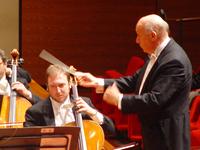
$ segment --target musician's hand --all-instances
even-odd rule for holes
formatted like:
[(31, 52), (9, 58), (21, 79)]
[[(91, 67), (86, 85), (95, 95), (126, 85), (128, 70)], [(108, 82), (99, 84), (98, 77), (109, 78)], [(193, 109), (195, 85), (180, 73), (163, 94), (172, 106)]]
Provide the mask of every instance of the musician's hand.
[(6, 70), (6, 76), (11, 77), (12, 73), (12, 72), (11, 68), (7, 67)]
[(19, 94), (23, 96), (28, 99), (31, 99), (32, 97), (32, 93), (27, 89), (26, 88), (24, 85), (25, 84), (20, 83), (22, 82), (17, 81), (13, 83), (12, 84), (12, 89), (14, 90)]
[(77, 112), (80, 113), (82, 112), (88, 114), (90, 116), (94, 116), (92, 115), (96, 114), (96, 110), (89, 106), (83, 99), (79, 97), (79, 98), (74, 101), (75, 107)]
[(81, 86), (86, 87), (90, 87), (97, 88), (95, 87), (99, 86), (99, 79), (101, 78), (98, 78), (89, 73), (77, 72), (76, 71), (75, 75), (78, 81), (78, 84)]
[(118, 103), (120, 95), (121, 94), (119, 90), (116, 85), (116, 83), (112, 84), (114, 85), (108, 87), (105, 91), (103, 96), (103, 100), (112, 105), (117, 106), (118, 106)]

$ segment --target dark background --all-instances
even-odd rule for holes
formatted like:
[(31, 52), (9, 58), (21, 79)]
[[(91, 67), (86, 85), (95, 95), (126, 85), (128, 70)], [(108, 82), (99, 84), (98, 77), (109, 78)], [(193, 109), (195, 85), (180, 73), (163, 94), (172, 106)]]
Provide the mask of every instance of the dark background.
[(29, 71), (33, 79), (37, 81), (40, 85), (45, 85), (45, 70), (49, 64), (37, 56), (44, 49), (51, 53), (59, 59), (68, 65), (72, 65), (79, 70), (93, 73), (95, 75), (103, 75), (105, 70), (113, 68), (122, 73), (125, 71), (128, 61), (132, 55), (137, 55), (145, 58), (145, 55), (135, 42), (136, 35), (135, 32), (135, 25), (140, 17), (148, 14), (155, 13), (159, 14), (161, 8), (164, 10), (166, 14), (168, 22), (171, 28), (171, 36), (185, 49), (191, 60), (194, 70), (200, 65), (200, 52), (199, 48), (200, 38), (200, 17), (199, 0), (159, 0), (161, 1), (155, 0), (21, 0), (20, 6), (21, 20), (20, 48), (22, 57), (25, 59), (24, 68)]

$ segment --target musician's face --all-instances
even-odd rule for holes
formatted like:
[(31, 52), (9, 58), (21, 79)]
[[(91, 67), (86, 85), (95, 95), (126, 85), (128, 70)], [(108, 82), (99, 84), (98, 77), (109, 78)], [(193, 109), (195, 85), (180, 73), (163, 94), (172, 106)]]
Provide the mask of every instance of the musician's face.
[(0, 57), (0, 78), (1, 78), (5, 75), (6, 71), (6, 65), (2, 60)]
[(144, 23), (140, 23), (140, 21), (136, 26), (136, 32), (137, 36), (136, 39), (136, 43), (144, 50), (142, 51), (148, 54), (152, 54), (154, 52), (155, 48), (154, 44), (155, 36), (156, 36), (154, 32), (152, 31), (147, 31), (144, 27)]
[(49, 76), (47, 81), (48, 83), (48, 91), (50, 96), (55, 100), (60, 103), (64, 102), (65, 99), (69, 96), (70, 88), (69, 83), (67, 79), (67, 76), (65, 74), (59, 73), (61, 74), (51, 75)]

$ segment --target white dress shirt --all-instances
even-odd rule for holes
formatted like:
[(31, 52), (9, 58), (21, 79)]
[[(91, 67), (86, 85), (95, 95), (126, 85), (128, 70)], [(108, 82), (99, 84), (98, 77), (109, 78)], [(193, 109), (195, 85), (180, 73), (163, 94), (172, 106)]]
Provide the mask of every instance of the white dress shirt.
[(145, 72), (145, 73), (142, 80), (139, 90), (139, 95), (140, 95), (144, 84), (149, 73), (153, 67), (153, 66), (155, 63), (160, 54), (164, 48), (168, 43), (170, 40), (170, 38), (168, 37), (155, 49), (154, 54), (153, 52), (150, 56), (150, 59), (146, 69)]
[[(69, 98), (68, 98), (63, 102), (65, 103), (59, 103), (54, 100), (50, 97), (50, 99), (52, 103), (53, 110), (55, 118), (55, 122), (56, 126), (61, 126), (71, 122), (74, 122), (75, 121), (75, 117), (72, 109), (73, 105), (74, 107), (73, 103), (71, 103)], [(90, 116), (92, 120), (96, 121), (97, 123), (102, 124), (103, 122), (104, 117), (100, 112), (96, 111), (96, 113), (92, 116)]]
[(54, 100), (51, 97), (50, 99), (52, 103), (53, 110), (55, 119), (55, 122), (56, 126), (61, 126), (71, 122), (74, 122), (75, 120), (74, 115), (72, 109), (72, 107), (66, 107), (66, 105), (69, 106), (74, 106), (72, 105), (71, 104), (70, 99), (68, 98), (63, 102), (65, 103), (59, 103)]
[(3, 76), (0, 80), (0, 95), (3, 95), (10, 96), (10, 92), (11, 92), (10, 86), (5, 76)]

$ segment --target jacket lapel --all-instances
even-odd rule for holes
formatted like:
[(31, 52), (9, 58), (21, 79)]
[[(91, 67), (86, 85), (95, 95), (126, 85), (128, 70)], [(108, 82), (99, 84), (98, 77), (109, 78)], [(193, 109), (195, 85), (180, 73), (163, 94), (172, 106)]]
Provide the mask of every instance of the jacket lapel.
[(55, 123), (54, 119), (55, 121), (54, 117), (55, 119), (52, 106), (50, 99), (49, 97), (47, 101), (45, 101), (45, 103), (44, 108), (42, 109), (44, 109), (43, 112), (44, 119), (46, 123), (46, 125), (50, 125), (54, 126), (55, 124)]

